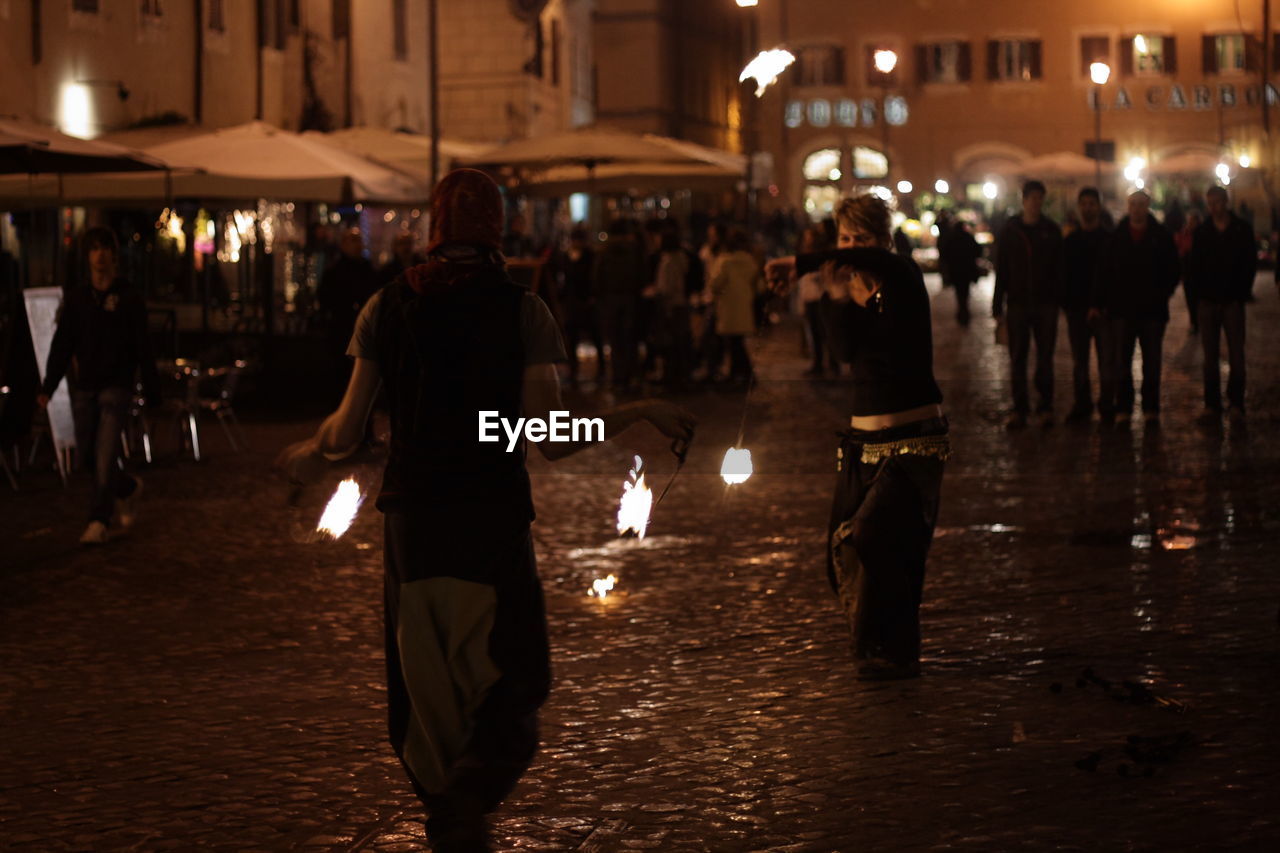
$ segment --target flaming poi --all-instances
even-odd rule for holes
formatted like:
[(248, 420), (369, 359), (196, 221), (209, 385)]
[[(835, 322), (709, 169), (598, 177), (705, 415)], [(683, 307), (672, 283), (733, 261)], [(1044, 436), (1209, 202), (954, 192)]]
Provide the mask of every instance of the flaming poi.
[(598, 578), (593, 581), (592, 587), (588, 592), (588, 597), (594, 597), (604, 600), (614, 588), (617, 583), (616, 575), (610, 574), (605, 578)]
[(629, 479), (624, 482), (624, 488), (617, 515), (617, 530), (620, 536), (634, 535), (638, 538), (644, 537), (653, 503), (652, 493), (645, 482), (645, 476), (642, 470), (642, 459), (638, 456), (634, 456), (635, 464), (629, 473)]
[(729, 485), (740, 484), (749, 479), (753, 472), (753, 467), (750, 450), (745, 448), (732, 447), (727, 450), (722, 463), (721, 475), (725, 483)]
[(317, 532), (326, 534), (335, 539), (340, 538), (350, 527), (364, 499), (364, 495), (354, 477), (348, 477), (339, 483), (333, 495), (328, 503), (316, 528)]

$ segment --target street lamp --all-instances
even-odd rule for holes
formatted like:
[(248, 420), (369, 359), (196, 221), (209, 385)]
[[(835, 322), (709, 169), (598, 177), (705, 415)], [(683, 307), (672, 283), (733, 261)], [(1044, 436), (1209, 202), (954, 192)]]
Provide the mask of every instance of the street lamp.
[(1090, 76), (1094, 86), (1095, 138), (1095, 149), (1094, 153), (1095, 165), (1095, 186), (1101, 194), (1101, 113), (1102, 87), (1108, 82), (1111, 72), (1110, 66), (1103, 62), (1093, 62), (1090, 66)]
[[(873, 54), (873, 66), (880, 75), (882, 94), (880, 116), (882, 124), (882, 146), (887, 165), (889, 162), (889, 122), (887, 112), (887, 107), (889, 76), (896, 67), (898, 57), (895, 51), (888, 49), (876, 49)], [(888, 177), (889, 169), (887, 168), (885, 177)]]
[(754, 7), (758, 5), (758, 0), (736, 0), (737, 6), (741, 8), (747, 8)]

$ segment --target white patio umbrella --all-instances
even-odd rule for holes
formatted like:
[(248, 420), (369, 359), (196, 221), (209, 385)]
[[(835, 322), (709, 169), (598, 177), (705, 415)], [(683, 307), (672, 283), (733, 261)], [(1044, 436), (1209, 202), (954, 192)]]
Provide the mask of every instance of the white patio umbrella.
[(639, 134), (610, 129), (593, 127), (540, 136), (511, 142), (485, 151), (476, 156), (461, 158), (468, 165), (525, 170), (543, 170), (554, 167), (576, 165), (590, 170), (607, 163), (628, 162), (686, 162), (691, 159), (688, 154)]
[(1220, 155), (1206, 151), (1187, 151), (1170, 157), (1166, 157), (1151, 165), (1147, 170), (1150, 175), (1168, 176), (1173, 175), (1199, 175), (1207, 177), (1215, 174), (1215, 170), (1222, 160)]
[[(1063, 151), (1038, 156), (1007, 167), (1008, 171), (1003, 173), (1045, 180), (1066, 180), (1094, 178), (1098, 166), (1094, 159), (1073, 152)], [(1108, 176), (1116, 174), (1118, 169), (1115, 163), (1101, 163), (1101, 173)]]
[(130, 172), (163, 170), (165, 164), (138, 151), (104, 142), (86, 140), (64, 134), (51, 127), (10, 116), (0, 116), (0, 174), (59, 174), (93, 172)]
[[(406, 167), (429, 171), (431, 138), (427, 135), (395, 131), (382, 128), (362, 126), (329, 132), (307, 131), (302, 134), (305, 138), (313, 139), (339, 148), (347, 152), (399, 167)], [(493, 147), (484, 143), (469, 142), (450, 138), (441, 138), (439, 148), (442, 164), (446, 169), (451, 161), (476, 156)]]

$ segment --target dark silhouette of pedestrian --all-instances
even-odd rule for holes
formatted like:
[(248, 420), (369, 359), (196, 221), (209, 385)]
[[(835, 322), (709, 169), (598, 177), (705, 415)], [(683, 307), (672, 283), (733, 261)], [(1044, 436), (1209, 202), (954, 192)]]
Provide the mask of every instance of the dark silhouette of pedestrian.
[(1112, 418), (1114, 401), (1113, 353), (1108, 348), (1098, 316), (1090, 317), (1091, 298), (1099, 259), (1110, 232), (1101, 223), (1101, 199), (1097, 188), (1085, 187), (1078, 192), (1077, 207), (1079, 226), (1064, 238), (1063, 254), (1065, 271), (1062, 307), (1066, 315), (1072, 360), (1074, 403), (1066, 419), (1070, 423), (1090, 420), (1094, 407), (1089, 370), (1091, 346), (1096, 352), (1100, 382), (1099, 412), (1104, 420)]
[(346, 351), (359, 311), (378, 288), (377, 274), (369, 260), (365, 257), (363, 236), (359, 228), (350, 228), (342, 234), (339, 244), (341, 255), (328, 266), (317, 289), (316, 301), (325, 319), (325, 333), (326, 349), (332, 369), (330, 375), (337, 389), (344, 387), (350, 366)]
[(564, 319), (570, 382), (577, 384), (580, 372), (580, 362), (577, 350), (581, 342), (585, 340), (595, 348), (597, 362), (596, 383), (604, 383), (606, 376), (606, 366), (604, 344), (596, 298), (593, 291), (592, 276), (596, 253), (590, 244), (590, 234), (584, 226), (577, 226), (571, 231), (568, 250), (561, 256), (562, 272), (562, 293), (560, 301), (565, 311)]
[(1168, 302), (1178, 282), (1179, 272), (1176, 248), (1170, 233), (1150, 215), (1150, 196), (1140, 191), (1129, 195), (1128, 212), (1105, 243), (1099, 263), (1093, 303), (1105, 317), (1115, 344), (1115, 418), (1124, 424), (1130, 420), (1135, 400), (1132, 369), (1135, 347), (1141, 345), (1142, 375), (1141, 403), (1145, 419), (1154, 424), (1159, 420), (1163, 338), (1169, 317)]
[(940, 265), (946, 266), (948, 279), (955, 293), (957, 309), (956, 314), (957, 322), (962, 326), (967, 326), (971, 321), (970, 302), (970, 294), (972, 286), (981, 276), (982, 270), (978, 262), (982, 256), (982, 250), (966, 222), (957, 218), (950, 227), (948, 237), (944, 244), (946, 249), (945, 255), (940, 252)]
[(1043, 215), (1042, 210), (1046, 189), (1040, 181), (1030, 180), (1022, 188), (1022, 214), (1008, 220), (1000, 231), (996, 243), (996, 272), (992, 311), (997, 320), (1005, 319), (1012, 374), (1013, 411), (1006, 422), (1007, 429), (1025, 428), (1030, 410), (1027, 377), (1028, 356), (1034, 339), (1036, 351), (1034, 381), (1039, 398), (1036, 410), (1044, 427), (1053, 424), (1054, 387), (1053, 362), (1062, 292), (1062, 236), (1058, 225)]
[(124, 472), (120, 460), (120, 439), (140, 376), (145, 400), (153, 406), (159, 401), (159, 382), (148, 334), (145, 300), (118, 271), (119, 246), (114, 232), (104, 227), (89, 228), (83, 237), (89, 272), (89, 285), (74, 287), (65, 295), (48, 358), (45, 376), (37, 402), (44, 408), (75, 361), (70, 380), (72, 405), (79, 451), (95, 473), (88, 524), (79, 541), (92, 545), (106, 543), (112, 518), (124, 529), (134, 525), (136, 500), (142, 487), (141, 479)]
[(1231, 419), (1242, 423), (1245, 415), (1245, 354), (1246, 306), (1252, 299), (1252, 289), (1257, 270), (1257, 248), (1252, 226), (1229, 210), (1227, 189), (1216, 185), (1206, 192), (1209, 217), (1195, 230), (1188, 269), (1197, 294), (1203, 356), (1204, 406), (1203, 420), (1212, 424), (1220, 419), (1222, 407), (1219, 350), (1221, 333), (1226, 335), (1229, 370), (1227, 397)]
[(606, 232), (607, 238), (596, 253), (592, 276), (594, 292), (602, 329), (610, 350), (611, 382), (615, 390), (626, 391), (638, 386), (638, 333), (637, 322), (640, 306), (640, 295), (647, 283), (645, 276), (645, 259), (631, 223), (620, 217), (610, 224)]
[(427, 259), (416, 250), (416, 237), (412, 232), (404, 231), (396, 235), (393, 244), (393, 257), (379, 269), (377, 278), (379, 286), (385, 285), (399, 276), (409, 268), (424, 263)]

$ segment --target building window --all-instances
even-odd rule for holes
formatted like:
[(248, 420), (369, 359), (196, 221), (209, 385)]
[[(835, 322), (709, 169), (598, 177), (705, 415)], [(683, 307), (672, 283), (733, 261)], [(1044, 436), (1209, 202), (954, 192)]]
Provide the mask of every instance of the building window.
[(1237, 74), (1259, 70), (1260, 63), (1254, 40), (1243, 33), (1204, 36), (1203, 71), (1207, 74)]
[(224, 0), (208, 0), (207, 11), (207, 28), (214, 32), (225, 33), (226, 29), (224, 13)]
[(971, 80), (971, 48), (967, 42), (952, 41), (917, 46), (916, 53), (917, 73), (920, 83), (954, 84)]
[(1110, 38), (1105, 36), (1087, 36), (1081, 38), (1080, 45), (1081, 75), (1086, 78), (1090, 78), (1092, 64), (1098, 62), (1110, 65), (1111, 59)]
[(839, 149), (829, 148), (815, 151), (806, 157), (802, 169), (802, 173), (805, 181), (804, 196), (804, 204), (806, 211), (814, 221), (820, 221), (830, 216), (841, 198), (840, 183), (842, 177), (841, 164), (841, 153)]
[(1173, 37), (1154, 34), (1136, 34), (1126, 38), (1122, 46), (1121, 55), (1123, 71), (1126, 75), (1155, 76), (1175, 73), (1176, 69), (1176, 43)]
[(856, 146), (853, 151), (854, 176), (859, 179), (873, 179), (886, 177), (889, 171), (887, 155), (883, 152), (864, 146)]
[(797, 52), (794, 73), (794, 78), (796, 86), (839, 86), (844, 84), (844, 57), (842, 48), (833, 46), (801, 47)]
[(163, 14), (163, 10), (161, 0), (141, 0), (140, 5), (140, 12), (143, 18), (160, 18)]
[(267, 0), (259, 5), (259, 47), (264, 48), (273, 48), (279, 50), (283, 50), (285, 46), (284, 13), (283, 0)]
[(402, 62), (407, 61), (408, 57), (407, 13), (406, 0), (392, 0), (393, 47), (395, 60)]
[(97, 13), (99, 10), (99, 0), (72, 0), (72, 10), (76, 12), (91, 13)]
[(1004, 39), (988, 41), (988, 77), (993, 80), (1004, 81), (1029, 81), (1041, 79), (1042, 75), (1041, 50), (1042, 43), (1038, 40)]
[(291, 32), (295, 33), (299, 30), (301, 23), (300, 0), (289, 0), (288, 13), (288, 22)]

